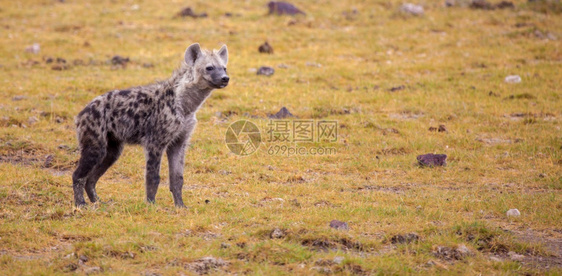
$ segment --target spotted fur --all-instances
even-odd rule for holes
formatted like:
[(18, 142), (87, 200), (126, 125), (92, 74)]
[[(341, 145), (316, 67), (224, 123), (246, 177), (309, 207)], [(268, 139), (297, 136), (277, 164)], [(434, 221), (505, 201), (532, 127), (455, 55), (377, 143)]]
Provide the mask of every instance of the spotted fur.
[(184, 207), (182, 196), (184, 157), (187, 144), (197, 122), (195, 114), (214, 89), (225, 88), (228, 84), (229, 78), (226, 72), (226, 66), (228, 59), (228, 52), (225, 44), (219, 51), (201, 50), (197, 43), (187, 47), (182, 64), (168, 80), (144, 86), (140, 86), (122, 90), (115, 90), (97, 97), (91, 102), (76, 116), (75, 121), (81, 154), (80, 160), (72, 178), (75, 204), (79, 206), (85, 205), (84, 190), (92, 203), (99, 200), (95, 188), (98, 180), (119, 157), (125, 144), (141, 144), (145, 150), (146, 164), (146, 201), (154, 203), (160, 179), (160, 166), (163, 153), (166, 151), (169, 163), (170, 189), (176, 206)]

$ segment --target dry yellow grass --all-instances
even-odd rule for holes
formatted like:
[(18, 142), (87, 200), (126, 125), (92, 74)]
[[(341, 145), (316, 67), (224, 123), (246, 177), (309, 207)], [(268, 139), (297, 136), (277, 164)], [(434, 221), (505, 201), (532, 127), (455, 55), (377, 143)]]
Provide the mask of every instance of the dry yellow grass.
[[(426, 15), (417, 18), (399, 13), (400, 1), (293, 1), (308, 14), (304, 17), (267, 16), (266, 1), (195, 1), (190, 5), (197, 13), (208, 12), (208, 18), (174, 18), (186, 2), (134, 1), (2, 1), (0, 7), (0, 71), (2, 83), (0, 103), (0, 270), (4, 274), (60, 274), (71, 271), (116, 274), (173, 274), (206, 272), (201, 257), (221, 258), (226, 263), (207, 266), (210, 273), (289, 274), (331, 273), (348, 274), (562, 274), (562, 157), (561, 40), (562, 20), (559, 1), (514, 1), (515, 9), (476, 10), (460, 6), (447, 8), (442, 1), (422, 1)], [(229, 47), (230, 86), (214, 93), (198, 114), (199, 124), (186, 157), (184, 200), (190, 209), (176, 210), (167, 187), (167, 166), (163, 163), (162, 182), (155, 206), (144, 204), (144, 157), (140, 147), (128, 146), (121, 158), (98, 183), (98, 193), (105, 203), (74, 211), (70, 176), (78, 156), (72, 119), (92, 98), (115, 88), (125, 88), (167, 78), (180, 61), (184, 49), (194, 41), (207, 48)], [(230, 153), (223, 139), (229, 124), (240, 119), (250, 120), (266, 131), (269, 115), (284, 106), (301, 119), (336, 120), (339, 125), (338, 142), (302, 143), (290, 146), (335, 147), (337, 154), (321, 156), (271, 156), (266, 149), (274, 143), (263, 143), (257, 153), (244, 158)], [(426, 153), (447, 153), (449, 165), (438, 168), (419, 168), (415, 156)], [(454, 259), (436, 255), (439, 245), (454, 249), (464, 244), (472, 254)], [(392, 244), (393, 236), (417, 231), (420, 240), (406, 244)], [(67, 70), (53, 70), (43, 57), (65, 58)], [(123, 69), (107, 63), (115, 55), (129, 57), (132, 61)], [(257, 76), (252, 69), (265, 65), (276, 68), (272, 77)], [(275, 49), (274, 55), (259, 54), (257, 48), (266, 39)], [(348, 223), (349, 230), (335, 230), (327, 226), (334, 218)], [(506, 217), (505, 212), (515, 207), (523, 214), (514, 220)], [(41, 49), (38, 54), (27, 53), (25, 47), (39, 42)], [(503, 78), (517, 74), (523, 82), (509, 85)], [(275, 240), (269, 236), (274, 227), (282, 230), (285, 236)], [(431, 132), (427, 129), (444, 123), (448, 132)], [(509, 251), (525, 256), (519, 262), (508, 255)], [(390, 93), (389, 89), (404, 85), (404, 89)], [(334, 257), (343, 257), (343, 262), (333, 262)]]

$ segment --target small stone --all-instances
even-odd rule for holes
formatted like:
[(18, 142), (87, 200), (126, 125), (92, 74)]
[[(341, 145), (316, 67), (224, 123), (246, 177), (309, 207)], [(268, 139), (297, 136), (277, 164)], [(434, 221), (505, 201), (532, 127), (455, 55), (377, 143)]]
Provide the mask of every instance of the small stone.
[(509, 256), (511, 260), (516, 261), (520, 261), (524, 260), (525, 256), (524, 255), (518, 254), (512, 251), (509, 251), (508, 253), (508, 257)]
[(337, 220), (332, 220), (329, 225), (330, 227), (335, 229), (338, 230), (348, 230), (349, 228), (348, 224), (345, 222)]
[(490, 4), (490, 3), (485, 0), (473, 0), (470, 6), (473, 9), (478, 9), (491, 10), (495, 8)]
[(441, 124), (440, 126), (439, 124), (438, 131), (439, 132), (447, 132), (447, 130), (445, 126), (446, 125)]
[(37, 117), (33, 116), (28, 118), (28, 122), (31, 126), (32, 125), (38, 122), (39, 120)]
[(275, 70), (271, 67), (265, 66), (261, 66), (257, 71), (257, 75), (262, 75), (269, 76), (273, 75)]
[(305, 13), (290, 3), (281, 1), (269, 1), (268, 6), (269, 11), (268, 13), (269, 15), (273, 14), (282, 15), (296, 15), (300, 14), (305, 15)]
[(497, 262), (501, 262), (503, 261), (499, 258), (495, 256), (491, 256), (490, 259), (492, 261)]
[(542, 173), (540, 173), (539, 176), (539, 178), (545, 178), (548, 176), (546, 174)]
[(278, 228), (275, 228), (270, 234), (270, 238), (275, 239), (280, 239), (285, 237), (286, 235), (286, 233), (282, 230)]
[(118, 55), (114, 55), (111, 60), (111, 64), (115, 65), (119, 65), (124, 66), (131, 60), (127, 57), (123, 57)]
[(418, 164), (423, 167), (446, 166), (446, 161), (447, 155), (443, 154), (429, 154), (421, 155), (417, 156)]
[(422, 6), (409, 3), (405, 3), (400, 7), (400, 11), (404, 13), (411, 14), (411, 15), (420, 16), (424, 14), (424, 10)]
[(521, 215), (520, 211), (517, 209), (511, 209), (507, 211), (506, 215), (509, 217), (517, 217)]
[(220, 248), (223, 249), (230, 248), (231, 245), (227, 243), (221, 243)]
[(88, 262), (89, 258), (88, 257), (84, 255), (80, 255), (79, 260), (80, 261), (83, 263), (84, 263)]
[(405, 89), (405, 85), (398, 85), (400, 86), (393, 87), (389, 89), (390, 92), (394, 92), (399, 91)]
[(265, 40), (264, 44), (260, 45), (258, 49), (259, 52), (262, 53), (273, 54), (273, 49), (271, 45), (266, 41)]
[[(47, 155), (43, 165), (44, 168), (48, 168), (52, 167), (52, 163), (54, 159), (54, 156), (52, 155)], [(83, 255), (79, 257), (82, 258), (82, 256), (86, 257)]]
[(196, 14), (191, 8), (192, 7), (186, 7), (176, 14), (177, 17), (182, 17), (203, 18), (207, 17), (207, 13)]
[(496, 5), (496, 8), (500, 9), (513, 8), (515, 7), (513, 3), (508, 1), (502, 1)]
[(286, 69), (290, 67), (286, 64), (281, 63), (280, 65), (279, 63), (277, 67), (279, 68)]
[(294, 115), (290, 113), (288, 109), (285, 107), (283, 107), (275, 114), (267, 116), (271, 119), (282, 119), (290, 117), (294, 117)]
[(334, 256), (333, 262), (337, 264), (341, 264), (344, 260), (345, 258), (342, 256), (336, 256), (335, 258)]
[(520, 76), (518, 75), (510, 75), (506, 77), (505, 80), (506, 83), (520, 83), (522, 81)]
[(36, 43), (32, 44), (32, 45), (25, 48), (25, 51), (30, 53), (37, 54), (40, 52), (40, 45), (39, 43)]

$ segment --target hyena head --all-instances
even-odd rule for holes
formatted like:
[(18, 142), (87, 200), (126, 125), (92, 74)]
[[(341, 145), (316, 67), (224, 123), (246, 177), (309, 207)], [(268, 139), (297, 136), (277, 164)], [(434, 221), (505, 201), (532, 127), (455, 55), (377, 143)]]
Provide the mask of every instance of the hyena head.
[(199, 87), (206, 86), (210, 88), (223, 88), (227, 86), (229, 82), (229, 77), (226, 71), (226, 67), (228, 60), (228, 51), (226, 45), (223, 45), (219, 50), (207, 51), (202, 51), (199, 44), (196, 43), (189, 46), (186, 50), (184, 58), (187, 65), (192, 70), (194, 81), (198, 82)]

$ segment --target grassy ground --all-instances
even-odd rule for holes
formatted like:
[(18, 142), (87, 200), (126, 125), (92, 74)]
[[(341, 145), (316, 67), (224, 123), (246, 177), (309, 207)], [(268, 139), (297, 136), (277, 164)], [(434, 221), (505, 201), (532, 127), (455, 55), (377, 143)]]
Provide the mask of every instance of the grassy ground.
[[(476, 10), (462, 5), (447, 7), (440, 1), (422, 1), (426, 15), (417, 17), (399, 13), (400, 1), (294, 1), (308, 15), (302, 18), (267, 16), (266, 1), (196, 1), (191, 4), (196, 13), (207, 12), (207, 18), (178, 18), (173, 16), (187, 4), (183, 1), (163, 4), (158, 1), (2, 1), (0, 8), (0, 76), (0, 272), (8, 274), (61, 274), (65, 272), (156, 275), (209, 273), (289, 274), (331, 273), (352, 274), (562, 274), (562, 180), (561, 7), (558, 1), (515, 1), (514, 9)], [(161, 188), (154, 206), (144, 203), (144, 156), (140, 147), (130, 146), (98, 184), (98, 193), (104, 202), (76, 211), (72, 205), (71, 173), (79, 157), (72, 118), (94, 97), (116, 88), (125, 88), (167, 78), (180, 62), (185, 48), (194, 41), (217, 50), (225, 42), (229, 48), (231, 85), (214, 93), (198, 114), (199, 124), (186, 157), (184, 199), (189, 209), (175, 209), (167, 185), (167, 165), (163, 163)], [(300, 119), (336, 120), (339, 125), (337, 142), (291, 143), (284, 145), (311, 148), (328, 147), (336, 149), (336, 154), (317, 156), (268, 154), (268, 147), (280, 144), (265, 142), (252, 156), (242, 157), (230, 153), (223, 139), (229, 124), (243, 118), (256, 123), (266, 138), (267, 116), (285, 106)], [(447, 167), (421, 168), (415, 165), (417, 154), (438, 153), (448, 154)], [(124, 69), (108, 62), (114, 54), (131, 58)], [(272, 77), (257, 76), (254, 69), (264, 65), (276, 68)], [(274, 55), (259, 54), (257, 48), (266, 39), (274, 48)], [(347, 223), (350, 230), (338, 230), (328, 227), (333, 218)], [(393, 242), (414, 231), (420, 239), (404, 243)], [(522, 83), (510, 84), (503, 80), (507, 75), (520, 75)], [(521, 217), (508, 218), (505, 212), (513, 207), (521, 211)], [(24, 50), (35, 42), (41, 45), (38, 55)], [(427, 130), (445, 124), (446, 133)]]

